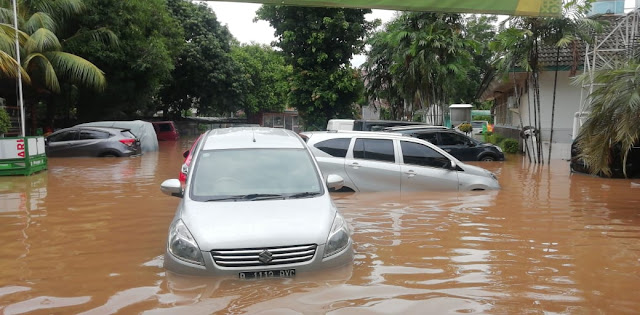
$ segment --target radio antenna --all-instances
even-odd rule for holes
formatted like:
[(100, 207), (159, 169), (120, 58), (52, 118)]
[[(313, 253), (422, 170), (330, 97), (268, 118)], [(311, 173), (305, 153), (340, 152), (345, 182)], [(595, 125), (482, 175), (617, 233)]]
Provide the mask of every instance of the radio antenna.
[(252, 133), (253, 139), (251, 140), (255, 143), (256, 142), (255, 135), (255, 128), (252, 128)]

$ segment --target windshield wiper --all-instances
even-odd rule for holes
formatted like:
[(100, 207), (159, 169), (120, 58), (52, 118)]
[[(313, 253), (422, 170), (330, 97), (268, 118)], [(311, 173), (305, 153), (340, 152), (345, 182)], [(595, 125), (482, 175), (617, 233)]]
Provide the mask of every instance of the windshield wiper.
[(302, 193), (298, 193), (287, 196), (287, 197), (292, 199), (296, 198), (300, 198), (314, 196), (320, 195), (320, 193), (318, 192), (300, 192)]
[(284, 196), (280, 194), (247, 194), (245, 195), (236, 195), (213, 198), (206, 200), (207, 201), (226, 201), (230, 200), (237, 201), (252, 201), (259, 200), (280, 199), (280, 198), (284, 199)]

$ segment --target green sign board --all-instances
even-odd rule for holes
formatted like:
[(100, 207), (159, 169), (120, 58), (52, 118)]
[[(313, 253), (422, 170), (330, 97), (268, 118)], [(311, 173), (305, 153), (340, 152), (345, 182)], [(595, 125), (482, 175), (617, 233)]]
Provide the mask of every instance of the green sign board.
[(382, 9), (408, 11), (418, 11), (462, 13), (500, 14), (505, 15), (536, 16), (560, 16), (562, 9), (562, 0), (224, 0), (226, 1), (259, 3), (281, 5), (306, 6), (336, 7), (359, 8)]

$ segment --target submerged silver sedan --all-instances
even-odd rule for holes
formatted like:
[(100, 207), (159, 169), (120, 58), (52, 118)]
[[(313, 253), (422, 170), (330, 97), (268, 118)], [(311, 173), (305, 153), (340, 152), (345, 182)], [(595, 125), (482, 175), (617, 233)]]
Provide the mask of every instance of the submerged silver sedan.
[(167, 269), (178, 273), (204, 275), (233, 275), (241, 279), (295, 276), (298, 272), (345, 265), (353, 260), (352, 242), (348, 226), (331, 199), (327, 188), (340, 188), (344, 180), (338, 175), (329, 175), (327, 181), (323, 180), (316, 162), (304, 141), (289, 129), (253, 128), (214, 129), (205, 134), (195, 149), (184, 192), (178, 179), (165, 180), (160, 188), (164, 193), (183, 198), (170, 225), (164, 264)]

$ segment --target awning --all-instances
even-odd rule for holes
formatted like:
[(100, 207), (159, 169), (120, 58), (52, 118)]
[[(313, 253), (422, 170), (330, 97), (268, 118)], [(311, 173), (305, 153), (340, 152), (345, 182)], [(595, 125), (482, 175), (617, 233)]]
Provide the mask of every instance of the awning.
[(562, 0), (229, 0), (233, 2), (244, 2), (280, 5), (357, 8), (382, 9), (406, 11), (418, 11), (460, 13), (498, 14), (507, 15), (532, 16), (561, 16), (562, 8)]

